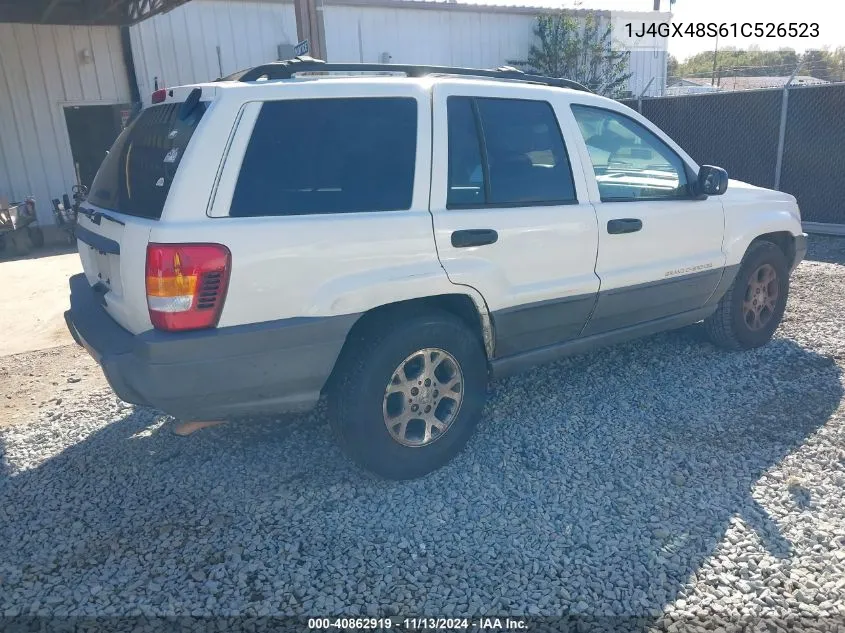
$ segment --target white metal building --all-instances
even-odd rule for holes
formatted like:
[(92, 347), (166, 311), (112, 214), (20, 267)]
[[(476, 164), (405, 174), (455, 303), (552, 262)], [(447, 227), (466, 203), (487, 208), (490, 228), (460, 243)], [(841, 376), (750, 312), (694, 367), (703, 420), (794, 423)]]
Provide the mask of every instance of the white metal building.
[[(76, 181), (77, 163), (82, 163), (82, 180), (90, 179), (92, 157), (82, 155), (95, 151), (101, 156), (103, 141), (128, 113), (135, 94), (147, 105), (154, 88), (209, 80), (261, 63), (291, 56), (297, 33), (293, 1), (282, 0), (194, 0), (129, 27), (127, 38), (117, 26), (73, 26), (0, 23), (0, 195), (15, 201), (34, 194), (41, 223), (52, 223), (50, 200), (68, 192)], [(492, 68), (526, 56), (534, 38), (532, 29), (536, 15), (549, 9), (519, 6), (490, 6), (423, 0), (324, 0), (323, 11), (327, 61), (418, 63)], [(660, 95), (666, 83), (667, 43), (665, 38), (657, 43), (657, 50), (632, 50), (630, 90), (635, 94)], [(624, 13), (633, 20), (669, 21), (668, 12)], [(138, 89), (135, 93), (132, 78), (133, 67)], [(94, 130), (102, 122), (105, 130)]]
[[(489, 68), (504, 65), (508, 60), (525, 59), (534, 40), (533, 29), (536, 15), (549, 9), (523, 6), (495, 6), (421, 0), (325, 0), (323, 10), (328, 61), (414, 63)], [(277, 58), (280, 46), (289, 52), (297, 40), (293, 2), (258, 0), (194, 0), (168, 13), (157, 16), (132, 27), (132, 49), (142, 98), (148, 99), (156, 78), (169, 86), (210, 79)], [(659, 95), (666, 82), (667, 38), (661, 38), (653, 51), (635, 50), (631, 52), (631, 77), (629, 88), (634, 94)], [(669, 13), (649, 12), (613, 12), (616, 19), (628, 16), (635, 20), (668, 21)]]
[(0, 23), (0, 195), (17, 202), (29, 195), (35, 195), (39, 220), (44, 224), (53, 223), (49, 200), (69, 192), (76, 179), (65, 110), (77, 107), (128, 104), (131, 100), (129, 83), (122, 55), (119, 28), (109, 26), (62, 26)]

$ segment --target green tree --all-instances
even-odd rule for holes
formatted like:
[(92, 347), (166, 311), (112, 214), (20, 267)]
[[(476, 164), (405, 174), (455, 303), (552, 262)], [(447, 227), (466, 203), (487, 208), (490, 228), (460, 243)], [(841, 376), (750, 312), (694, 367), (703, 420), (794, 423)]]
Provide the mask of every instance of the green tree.
[[(792, 49), (787, 48), (771, 51), (762, 51), (755, 47), (745, 50), (739, 50), (735, 48), (720, 49), (716, 54), (717, 65), (719, 74), (723, 76), (789, 76), (794, 70), (800, 60), (799, 55)], [(679, 65), (678, 72), (679, 76), (704, 77), (709, 77), (713, 69), (714, 51), (705, 51), (692, 56)]]
[(833, 59), (829, 52), (824, 50), (807, 50), (801, 58), (801, 67), (799, 74), (812, 76), (827, 81), (833, 81)]
[(679, 74), (679, 67), (680, 65), (678, 59), (670, 53), (668, 54), (667, 69), (667, 77), (677, 77)]
[(845, 47), (839, 47), (832, 50), (827, 47), (821, 49), (807, 50), (802, 57), (802, 66), (800, 72), (803, 75), (808, 75), (831, 82), (840, 82), (845, 81)]
[(628, 71), (630, 54), (626, 51), (617, 51), (612, 48), (611, 26), (602, 27), (595, 13), (588, 13), (582, 23), (562, 11), (537, 17), (534, 33), (538, 41), (532, 45), (526, 60), (510, 60), (506, 62), (528, 72), (578, 81), (597, 93), (612, 97), (622, 97), (627, 90), (627, 83), (632, 74)]
[(839, 47), (828, 53), (830, 57), (831, 81), (835, 81), (840, 82), (845, 81), (845, 47)]

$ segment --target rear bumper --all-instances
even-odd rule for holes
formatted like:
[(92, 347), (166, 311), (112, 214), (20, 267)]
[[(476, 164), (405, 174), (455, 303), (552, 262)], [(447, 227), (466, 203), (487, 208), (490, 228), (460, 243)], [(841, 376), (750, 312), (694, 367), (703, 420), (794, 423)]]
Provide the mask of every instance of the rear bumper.
[(70, 309), (65, 314), (67, 325), (75, 341), (86, 349), (101, 366), (109, 383), (119, 397), (127, 402), (154, 407), (182, 419), (209, 419), (275, 412), (308, 410), (318, 401), (322, 387), (330, 375), (348, 333), (358, 315), (287, 319), (257, 324), (179, 333), (169, 333), (151, 330), (135, 336), (119, 326), (102, 307), (99, 295), (92, 290), (83, 274), (70, 278)]

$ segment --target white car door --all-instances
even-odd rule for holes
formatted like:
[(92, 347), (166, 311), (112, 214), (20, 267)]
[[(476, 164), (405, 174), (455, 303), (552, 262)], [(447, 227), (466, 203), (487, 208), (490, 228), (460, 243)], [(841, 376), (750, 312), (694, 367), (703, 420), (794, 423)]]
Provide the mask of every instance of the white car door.
[(556, 111), (567, 103), (557, 103), (555, 92), (531, 86), (506, 84), (502, 82), (452, 82), (444, 80), (433, 87), (433, 141), (431, 209), (439, 258), (451, 282), (476, 288), (487, 303), (494, 324), (496, 357), (505, 357), (578, 337), (594, 306), (599, 283), (594, 271), (598, 237), (595, 213), (588, 196), (584, 174), (578, 159), (573, 161), (567, 148), (576, 142), (577, 131), (559, 126)]
[(722, 277), (725, 260), (723, 251), (724, 213), (719, 197), (695, 197), (689, 185), (696, 179), (697, 167), (670, 146), (670, 141), (643, 119), (606, 104), (582, 97), (573, 97), (570, 115), (574, 127), (580, 131), (578, 146), (583, 162), (593, 167), (588, 173), (587, 179), (598, 220), (599, 247), (595, 270), (601, 284), (596, 307), (584, 333), (585, 337), (692, 311), (702, 307), (712, 295)]

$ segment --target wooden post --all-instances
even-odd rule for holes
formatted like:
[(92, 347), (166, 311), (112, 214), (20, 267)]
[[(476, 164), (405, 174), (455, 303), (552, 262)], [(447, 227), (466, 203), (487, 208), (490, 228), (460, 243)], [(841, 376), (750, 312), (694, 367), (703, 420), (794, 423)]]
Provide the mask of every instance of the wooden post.
[(326, 54), (323, 15), (323, 0), (294, 0), (298, 41), (309, 40), (310, 56), (319, 59), (326, 59)]

